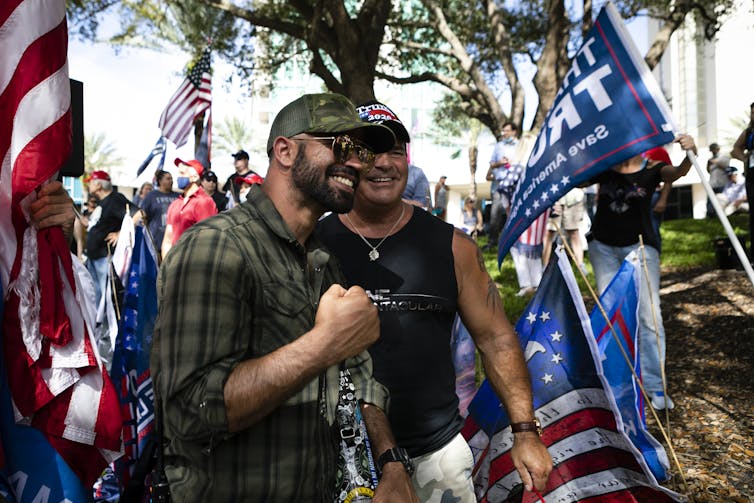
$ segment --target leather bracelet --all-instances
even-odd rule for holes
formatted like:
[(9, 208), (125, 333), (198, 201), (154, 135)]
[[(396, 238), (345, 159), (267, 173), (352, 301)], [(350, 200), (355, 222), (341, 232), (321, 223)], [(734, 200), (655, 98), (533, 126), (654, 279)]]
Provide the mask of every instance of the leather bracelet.
[(513, 433), (528, 432), (534, 432), (541, 436), (541, 426), (538, 418), (531, 421), (511, 423), (511, 429)]

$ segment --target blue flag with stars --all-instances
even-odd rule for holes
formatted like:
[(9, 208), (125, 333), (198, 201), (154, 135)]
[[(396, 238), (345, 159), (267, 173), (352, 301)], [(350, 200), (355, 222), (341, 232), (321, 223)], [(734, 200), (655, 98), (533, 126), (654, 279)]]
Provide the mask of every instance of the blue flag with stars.
[[(542, 496), (546, 501), (655, 502), (680, 501), (680, 496), (660, 486), (646, 469), (642, 456), (622, 430), (617, 406), (604, 375), (596, 343), (592, 334), (586, 309), (567, 258), (562, 250), (557, 250), (546, 269), (537, 292), (517, 323), (516, 329), (531, 378), (535, 414), (542, 424), (542, 440), (553, 458), (554, 467)], [(475, 457), (474, 480), (477, 499), (483, 502), (503, 502), (521, 481), (512, 459), (513, 436), (508, 415), (486, 380), (469, 407), (469, 415), (462, 431)], [(529, 494), (523, 501), (534, 501)]]
[(647, 431), (643, 397), (637, 382), (631, 370), (632, 365), (637, 376), (641, 376), (638, 346), (638, 308), (640, 280), (640, 268), (639, 259), (635, 251), (627, 256), (618, 272), (600, 297), (600, 302), (615, 332), (617, 339), (613, 335), (601, 311), (596, 305), (590, 316), (593, 333), (596, 339), (606, 379), (609, 383), (620, 413), (623, 430), (641, 453), (649, 469), (657, 480), (662, 481), (668, 479), (669, 460), (663, 446)]
[(116, 474), (122, 486), (126, 486), (134, 473), (137, 463), (142, 456), (151, 454), (149, 445), (154, 426), (154, 397), (149, 365), (149, 360), (153, 330), (157, 314), (157, 294), (156, 290), (157, 268), (155, 259), (147, 245), (142, 227), (136, 227), (134, 250), (125, 293), (123, 314), (114, 350), (112, 370), (111, 375), (120, 399), (123, 421), (123, 439), (125, 454), (116, 463)]
[(633, 43), (615, 7), (609, 2), (602, 10), (576, 55), (541, 129), (525, 167), (525, 172), (512, 198), (508, 217), (498, 244), (499, 265), (517, 238), (542, 213), (570, 190), (610, 167), (652, 148), (669, 143), (674, 139), (674, 127), (670, 112), (657, 82)]

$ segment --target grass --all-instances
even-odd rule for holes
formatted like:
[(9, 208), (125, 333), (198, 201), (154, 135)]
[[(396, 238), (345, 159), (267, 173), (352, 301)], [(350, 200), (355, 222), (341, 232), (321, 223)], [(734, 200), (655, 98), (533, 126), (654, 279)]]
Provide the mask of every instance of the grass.
[[(661, 229), (663, 247), (661, 258), (661, 267), (679, 270), (702, 268), (712, 268), (716, 266), (715, 252), (713, 242), (715, 238), (726, 236), (723, 226), (717, 219), (682, 219), (663, 222)], [(509, 253), (505, 258), (499, 270), (495, 251), (483, 252), (486, 266), (493, 280), (498, 284), (503, 300), (506, 312), (511, 322), (515, 325), (531, 297), (515, 297), (519, 289), (513, 264)], [(736, 235), (748, 235), (748, 214), (737, 214), (729, 218)], [(576, 277), (582, 292), (588, 297), (589, 292), (580, 274), (575, 270)], [(590, 273), (589, 279), (593, 288), (596, 288), (587, 253), (585, 262)], [(478, 245), (482, 246), (486, 244), (486, 238), (482, 237)]]

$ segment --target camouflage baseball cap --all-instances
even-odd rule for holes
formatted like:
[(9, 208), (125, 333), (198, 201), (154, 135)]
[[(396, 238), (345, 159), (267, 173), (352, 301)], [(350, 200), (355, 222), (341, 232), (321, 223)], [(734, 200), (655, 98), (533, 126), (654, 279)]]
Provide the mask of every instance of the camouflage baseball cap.
[(268, 154), (272, 149), (274, 141), (279, 136), (289, 138), (301, 133), (314, 134), (327, 134), (334, 135), (358, 130), (362, 133), (360, 139), (376, 153), (386, 152), (392, 148), (395, 142), (395, 138), (392, 131), (385, 126), (363, 122), (357, 113), (354, 106), (345, 96), (331, 93), (305, 94), (282, 108), (273, 121), (267, 143)]

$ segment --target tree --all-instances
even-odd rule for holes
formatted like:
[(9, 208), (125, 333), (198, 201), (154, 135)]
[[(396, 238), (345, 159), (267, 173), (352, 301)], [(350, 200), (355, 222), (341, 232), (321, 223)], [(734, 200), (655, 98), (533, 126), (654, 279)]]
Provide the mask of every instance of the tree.
[(247, 123), (240, 117), (234, 116), (232, 117), (227, 117), (220, 123), (214, 126), (213, 137), (213, 145), (218, 151), (231, 154), (236, 152), (241, 149), (248, 149), (251, 141), (250, 129)]
[(118, 154), (116, 149), (108, 139), (104, 133), (94, 133), (85, 135), (84, 148), (84, 168), (86, 175), (96, 170), (103, 170), (111, 172), (115, 168), (121, 167), (125, 160), (123, 157)]
[[(129, 13), (124, 17), (124, 32), (142, 37), (163, 37), (163, 23), (177, 12), (187, 13), (208, 6), (245, 24), (234, 23), (233, 32), (223, 33), (222, 46), (215, 49), (235, 64), (243, 75), (264, 72), (271, 74), (293, 58), (302, 57), (331, 91), (346, 94), (357, 104), (374, 98), (374, 82), (377, 77), (396, 83), (436, 82), (460, 97), (462, 111), (486, 125), (498, 138), (503, 123), (511, 119), (522, 131), (525, 100), (521, 73), (526, 66), (535, 68), (534, 85), (538, 95), (538, 107), (532, 127), (538, 129), (551, 105), (583, 35), (592, 24), (592, 0), (566, 5), (565, 0), (523, 0), (514, 3), (491, 0), (364, 0), (360, 2), (349, 0), (277, 0), (249, 4), (225, 0), (147, 0), (143, 2), (121, 0), (119, 5)], [(712, 0), (702, 3), (691, 0), (617, 0), (616, 5), (626, 19), (644, 14), (659, 20), (663, 25), (645, 57), (651, 68), (657, 64), (671, 36), (692, 11), (706, 39), (714, 36), (735, 0)], [(91, 32), (86, 6), (95, 3), (101, 7), (116, 0), (71, 0), (79, 22)], [(504, 108), (501, 102), (505, 96), (510, 105)]]
[[(461, 106), (459, 97), (454, 94), (448, 93), (443, 96), (433, 114), (433, 125), (429, 132), (435, 143), (441, 145), (445, 144), (450, 145), (449, 138), (463, 138), (462, 142), (466, 149), (468, 158), (471, 188), (470, 195), (476, 198), (477, 194), (476, 174), (478, 162), (478, 140), (482, 130), (482, 124), (477, 120), (466, 115)], [(450, 156), (455, 159), (462, 153), (460, 148)], [(452, 145), (458, 146), (460, 144), (455, 141)]]

